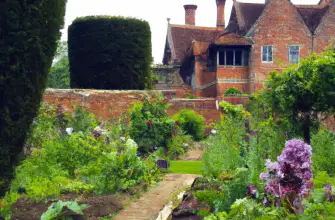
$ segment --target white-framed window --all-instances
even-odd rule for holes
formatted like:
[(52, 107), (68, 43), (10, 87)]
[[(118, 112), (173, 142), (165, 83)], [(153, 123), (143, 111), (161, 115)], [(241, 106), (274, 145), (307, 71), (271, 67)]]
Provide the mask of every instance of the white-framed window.
[(299, 46), (293, 45), (295, 46), (288, 46), (288, 52), (289, 62), (292, 63), (297, 63), (299, 62), (300, 52), (300, 46)]
[(272, 64), (273, 60), (273, 47), (269, 45), (265, 46), (262, 46), (262, 62), (271, 62)]

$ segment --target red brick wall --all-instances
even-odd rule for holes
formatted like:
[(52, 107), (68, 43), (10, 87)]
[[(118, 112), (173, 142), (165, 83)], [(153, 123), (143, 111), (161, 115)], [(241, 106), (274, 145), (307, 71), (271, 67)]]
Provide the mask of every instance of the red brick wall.
[(327, 47), (334, 43), (335, 39), (335, 4), (333, 4), (329, 10), (328, 14), (323, 18), (320, 25), (317, 29), (315, 34), (316, 34), (314, 42), (315, 46), (314, 48), (315, 52), (319, 53), (323, 51)]
[(335, 132), (335, 118), (333, 117), (332, 117), (328, 118), (328, 119), (324, 121), (324, 123), (327, 127), (329, 129), (334, 132)]
[[(255, 92), (255, 85), (262, 85), (262, 82), (268, 78), (270, 72), (277, 70), (282, 71), (289, 64), (288, 59), (288, 50), (287, 46), (292, 45), (300, 45), (300, 58), (307, 58), (311, 53), (311, 34), (297, 10), (290, 1), (277, 0), (275, 1), (270, 1), (269, 4), (259, 19), (254, 28), (254, 44), (251, 50), (251, 54), (249, 66), (250, 66), (250, 76), (251, 80), (250, 87), (251, 92)], [(273, 45), (273, 63), (262, 63), (262, 45)]]
[(67, 112), (72, 112), (75, 106), (80, 106), (90, 112), (94, 113), (98, 118), (109, 119), (117, 119), (132, 106), (132, 103), (141, 100), (143, 96), (151, 97), (155, 94), (162, 94), (169, 99), (172, 105), (169, 109), (169, 114), (173, 115), (182, 109), (187, 108), (192, 109), (201, 114), (205, 117), (207, 122), (210, 123), (217, 119), (220, 119), (220, 113), (216, 108), (215, 99), (174, 99), (177, 94), (173, 91), (117, 91), (95, 90), (69, 90), (47, 89), (43, 97), (43, 102), (57, 106), (61, 106)]
[(247, 67), (234, 67), (230, 68), (218, 67), (217, 70), (217, 76), (218, 78), (231, 79), (248, 79), (249, 68)]

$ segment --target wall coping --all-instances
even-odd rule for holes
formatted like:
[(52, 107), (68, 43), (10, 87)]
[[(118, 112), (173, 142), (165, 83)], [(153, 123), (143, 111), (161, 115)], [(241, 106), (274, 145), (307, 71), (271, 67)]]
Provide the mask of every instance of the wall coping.
[(177, 91), (173, 90), (104, 90), (84, 89), (57, 89), (47, 88), (44, 93), (45, 94), (53, 94), (57, 93), (62, 94), (68, 93), (69, 94), (109, 94), (128, 93), (149, 93), (147, 94), (154, 93), (174, 93)]
[(194, 99), (180, 98), (173, 98), (175, 99), (171, 99), (170, 102), (174, 101), (178, 102), (176, 101), (187, 101), (191, 102), (198, 101), (215, 101), (218, 99), (212, 98), (208, 98), (198, 99)]

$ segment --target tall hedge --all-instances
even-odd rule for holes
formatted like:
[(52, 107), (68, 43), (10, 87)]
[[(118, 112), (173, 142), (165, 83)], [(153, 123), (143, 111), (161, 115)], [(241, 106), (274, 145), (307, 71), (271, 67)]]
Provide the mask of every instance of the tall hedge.
[(18, 161), (24, 145), (25, 140), (31, 124), (38, 111), (46, 83), (47, 75), (51, 66), (53, 58), (57, 45), (57, 41), (60, 37), (60, 29), (64, 23), (66, 0), (6, 0), (0, 2), (0, 197), (4, 194), (8, 187), (10, 181), (13, 177), (13, 170)]
[(89, 16), (76, 19), (69, 28), (68, 33), (68, 40), (70, 65), (71, 87), (76, 88), (111, 89), (120, 89), (124, 90), (129, 89), (146, 89), (152, 87), (151, 76), (152, 50), (150, 26), (148, 22), (132, 18), (101, 16)]

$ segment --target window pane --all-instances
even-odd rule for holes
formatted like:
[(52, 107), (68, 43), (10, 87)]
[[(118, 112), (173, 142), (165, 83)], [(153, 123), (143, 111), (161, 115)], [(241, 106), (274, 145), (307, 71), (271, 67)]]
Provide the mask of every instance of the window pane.
[(272, 47), (273, 46), (268, 46), (268, 61), (271, 62), (273, 61), (272, 52), (273, 54)]
[(299, 48), (300, 50), (299, 46), (290, 46), (288, 47), (289, 51), (289, 62), (294, 63), (298, 63), (299, 59), (300, 52)]
[(227, 50), (226, 53), (226, 65), (234, 65), (234, 51), (232, 50)]
[(223, 51), (219, 51), (219, 65), (225, 65), (225, 52)]
[(248, 66), (249, 56), (249, 51), (245, 50), (243, 52), (243, 66)]
[(235, 66), (242, 66), (242, 50), (235, 50)]
[(262, 61), (268, 61), (267, 58), (268, 58), (267, 53), (267, 48), (268, 47), (264, 46), (262, 48)]

